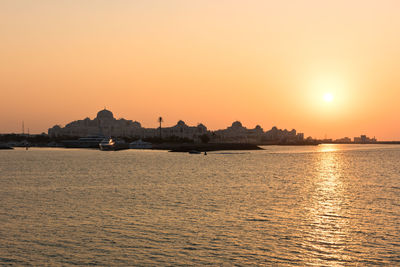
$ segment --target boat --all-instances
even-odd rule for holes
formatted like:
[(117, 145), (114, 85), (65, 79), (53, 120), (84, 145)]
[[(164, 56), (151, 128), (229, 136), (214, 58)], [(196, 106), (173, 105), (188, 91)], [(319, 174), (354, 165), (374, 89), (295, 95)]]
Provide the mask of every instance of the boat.
[(64, 147), (69, 148), (99, 148), (99, 143), (106, 137), (102, 136), (99, 136), (95, 135), (93, 136), (89, 136), (81, 138), (80, 138), (77, 140), (67, 140), (61, 141)]
[(99, 146), (100, 150), (105, 151), (115, 151), (129, 148), (129, 145), (124, 141), (119, 139), (109, 138), (104, 138), (99, 144)]
[(192, 154), (201, 154), (201, 152), (196, 150), (191, 150), (187, 153)]

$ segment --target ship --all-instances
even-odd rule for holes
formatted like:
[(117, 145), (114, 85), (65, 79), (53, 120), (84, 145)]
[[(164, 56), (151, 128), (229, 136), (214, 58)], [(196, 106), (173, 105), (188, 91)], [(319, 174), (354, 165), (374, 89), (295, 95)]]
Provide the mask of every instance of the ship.
[(64, 147), (69, 148), (99, 148), (99, 143), (106, 137), (102, 136), (88, 136), (86, 137), (80, 138), (77, 140), (67, 140), (61, 141)]
[(127, 149), (129, 148), (129, 144), (124, 141), (119, 139), (109, 138), (104, 138), (99, 144), (99, 146), (100, 150), (105, 151), (116, 151), (120, 150)]

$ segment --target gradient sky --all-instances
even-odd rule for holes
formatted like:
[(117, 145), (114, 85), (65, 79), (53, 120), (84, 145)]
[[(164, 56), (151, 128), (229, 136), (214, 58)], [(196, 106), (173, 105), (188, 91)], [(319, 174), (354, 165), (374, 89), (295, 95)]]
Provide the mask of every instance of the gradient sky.
[[(125, 1), (121, 0), (107, 1), (1, 0), (0, 5), (0, 91), (0, 133), (21, 132), (22, 120), (31, 133), (45, 132), (55, 124), (64, 125), (73, 120), (95, 117), (97, 112), (105, 106), (118, 118), (137, 120), (145, 127), (157, 127), (157, 116), (164, 116), (165, 125), (173, 125), (180, 119), (192, 125), (202, 122), (210, 129), (225, 128), (235, 120), (240, 120), (244, 126), (254, 128), (258, 123), (266, 130), (274, 126), (302, 131), (307, 136), (336, 138), (364, 134), (375, 136), (380, 140), (400, 140), (400, 1), (379, 0), (329, 1), (312, 0), (250, 1), (164, 1)], [(323, 95), (328, 92), (334, 95), (333, 102), (324, 102)]]

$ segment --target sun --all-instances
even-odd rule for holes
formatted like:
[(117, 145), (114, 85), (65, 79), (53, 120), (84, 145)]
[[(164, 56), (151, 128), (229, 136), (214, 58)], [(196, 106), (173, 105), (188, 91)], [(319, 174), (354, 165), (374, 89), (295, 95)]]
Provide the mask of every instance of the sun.
[(334, 98), (332, 93), (325, 93), (323, 97), (324, 101), (327, 102), (332, 102)]

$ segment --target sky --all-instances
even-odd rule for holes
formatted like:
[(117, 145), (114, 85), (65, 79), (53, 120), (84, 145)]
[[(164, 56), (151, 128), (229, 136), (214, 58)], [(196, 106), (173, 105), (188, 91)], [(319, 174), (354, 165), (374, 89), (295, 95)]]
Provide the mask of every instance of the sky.
[(225, 128), (237, 120), (250, 129), (260, 124), (266, 131), (272, 127), (293, 129), (316, 138), (354, 137), (363, 134), (383, 140), (400, 140), (400, 1), (394, 0), (338, 0), (334, 1), (304, 0), (259, 1), (211, 0), (194, 1), (180, 0), (113, 1), (49, 0), (1, 0), (0, 5), (0, 133), (22, 132), (22, 120), (31, 133), (40, 133), (57, 124), (63, 125), (74, 120), (95, 117), (97, 112), (105, 107), (113, 112), (115, 117), (140, 121), (144, 127), (157, 127), (157, 118), (162, 115), (165, 125), (175, 125), (179, 119), (190, 125), (204, 124), (211, 130)]

